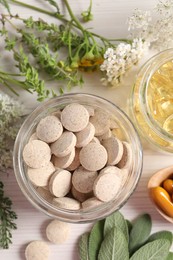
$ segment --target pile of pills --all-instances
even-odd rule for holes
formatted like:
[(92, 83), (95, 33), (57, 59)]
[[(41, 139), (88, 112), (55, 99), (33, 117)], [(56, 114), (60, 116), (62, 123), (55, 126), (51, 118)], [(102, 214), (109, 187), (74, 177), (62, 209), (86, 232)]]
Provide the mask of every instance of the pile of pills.
[(73, 210), (78, 210), (82, 208), (91, 208), (112, 200), (119, 194), (130, 173), (132, 164), (132, 154), (131, 145), (125, 140), (121, 140), (122, 132), (112, 115), (100, 108), (87, 105), (82, 105), (78, 103), (72, 103), (40, 120), (35, 131), (24, 148), (23, 153), (23, 159), (27, 166), (27, 171), (28, 177), (36, 189), (40, 196), (57, 207)]

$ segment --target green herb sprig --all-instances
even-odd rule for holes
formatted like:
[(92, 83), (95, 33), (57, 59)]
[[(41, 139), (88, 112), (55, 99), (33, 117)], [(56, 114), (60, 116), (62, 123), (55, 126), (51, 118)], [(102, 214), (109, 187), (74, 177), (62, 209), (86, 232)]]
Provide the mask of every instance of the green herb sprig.
[(169, 231), (162, 231), (154, 233), (150, 236), (152, 223), (151, 218), (148, 214), (144, 214), (136, 218), (132, 223), (128, 220), (125, 220), (124, 216), (118, 211), (107, 217), (104, 222), (104, 220), (98, 221), (93, 227), (90, 233), (86, 233), (82, 235), (79, 241), (78, 247), (80, 260), (142, 260), (165, 260), (172, 259), (173, 253), (169, 251), (173, 241), (173, 234)]
[[(0, 2), (7, 10), (10, 15), (3, 15), (0, 20), (2, 25), (1, 34), (4, 38), (5, 42), (6, 50), (10, 50), (13, 54), (18, 69), (18, 73), (13, 75), (3, 70), (1, 74), (1, 83), (7, 87), (15, 93), (19, 92), (16, 89), (15, 84), (20, 87), (31, 93), (36, 92), (40, 101), (41, 101), (50, 96), (50, 94), (55, 95), (55, 91), (51, 91), (45, 86), (50, 85), (50, 80), (56, 80), (60, 83), (57, 84), (60, 93), (64, 93), (63, 84), (68, 91), (74, 86), (81, 86), (83, 82), (81, 71), (96, 71), (104, 61), (103, 55), (108, 47), (114, 47), (121, 41), (130, 43), (131, 41), (124, 39), (108, 39), (89, 30), (84, 27), (74, 14), (67, 0), (63, 0), (64, 6), (68, 12), (70, 19), (66, 19), (64, 15), (61, 11), (55, 0), (44, 0), (45, 4), (49, 4), (55, 11), (48, 11), (48, 8), (43, 9), (15, 0), (8, 1), (4, 0), (0, 0)], [(58, 27), (56, 23), (49, 23), (40, 18), (36, 21), (31, 17), (24, 19), (18, 15), (13, 15), (11, 6), (12, 4), (16, 4), (20, 6), (34, 10), (41, 14), (46, 14), (57, 19), (62, 23)], [(81, 14), (85, 22), (93, 19), (92, 10), (92, 0), (90, 2), (88, 9)], [(28, 65), (25, 71), (22, 70), (20, 64), (24, 54)], [(16, 19), (21, 21), (21, 25), (15, 22)], [(44, 73), (44, 78), (40, 77), (43, 75)], [(24, 78), (23, 82), (20, 78)]]
[(5, 197), (3, 187), (4, 187), (2, 182), (0, 182), (0, 248), (7, 249), (9, 248), (9, 246), (12, 242), (12, 230), (14, 230), (17, 228), (15, 223), (14, 222), (17, 218), (16, 212), (12, 211), (12, 204), (11, 200), (7, 197)]

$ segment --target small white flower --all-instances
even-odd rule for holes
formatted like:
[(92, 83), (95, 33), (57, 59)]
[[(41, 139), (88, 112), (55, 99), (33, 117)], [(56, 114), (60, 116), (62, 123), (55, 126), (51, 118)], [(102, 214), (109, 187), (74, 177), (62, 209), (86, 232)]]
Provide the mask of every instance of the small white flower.
[(100, 68), (103, 71), (105, 71), (107, 78), (102, 78), (101, 80), (104, 85), (108, 85), (109, 84), (113, 86), (115, 86), (120, 82), (121, 78), (129, 68), (138, 62), (144, 52), (148, 47), (148, 46), (147, 42), (143, 42), (142, 39), (139, 39), (135, 38), (132, 42), (131, 44), (124, 43), (120, 43), (116, 48), (117, 49), (109, 48), (108, 48), (104, 55), (105, 60), (104, 61)]
[(150, 11), (143, 11), (139, 9), (135, 9), (133, 15), (129, 18), (128, 22), (129, 26), (128, 30), (139, 29), (141, 29), (146, 30), (151, 20), (151, 15)]

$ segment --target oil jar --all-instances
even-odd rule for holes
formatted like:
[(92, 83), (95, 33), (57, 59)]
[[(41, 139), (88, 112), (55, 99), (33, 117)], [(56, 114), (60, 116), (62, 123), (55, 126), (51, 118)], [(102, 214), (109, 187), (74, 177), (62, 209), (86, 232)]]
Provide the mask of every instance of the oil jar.
[(173, 49), (169, 49), (159, 53), (148, 60), (143, 66), (137, 75), (135, 83), (132, 92), (130, 100), (130, 111), (132, 115), (134, 123), (140, 134), (142, 136), (153, 146), (158, 149), (166, 152), (173, 153)]

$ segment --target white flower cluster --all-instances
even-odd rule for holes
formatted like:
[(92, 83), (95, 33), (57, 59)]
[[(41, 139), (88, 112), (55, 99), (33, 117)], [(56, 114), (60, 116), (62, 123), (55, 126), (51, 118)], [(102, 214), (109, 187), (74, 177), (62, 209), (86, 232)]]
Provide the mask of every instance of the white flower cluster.
[(102, 65), (100, 67), (101, 71), (105, 71), (106, 73), (107, 78), (102, 78), (101, 80), (104, 85), (108, 85), (115, 86), (119, 83), (123, 74), (131, 67), (138, 62), (144, 52), (148, 47), (147, 43), (142, 41), (142, 39), (134, 39), (131, 44), (129, 43), (120, 43), (115, 49), (111, 48), (108, 48), (104, 55), (104, 61)]
[(21, 104), (20, 104), (16, 101), (7, 95), (1, 92), (0, 95), (0, 169), (2, 169), (12, 167), (12, 153), (14, 141), (19, 128), (21, 111)]
[(143, 39), (145, 41), (150, 42), (151, 46), (159, 50), (162, 50), (173, 47), (173, 0), (160, 0), (156, 6), (152, 11), (153, 12), (144, 11), (137, 9), (135, 10), (133, 14), (129, 19), (129, 30), (132, 31), (131, 37), (132, 35), (133, 39), (135, 37), (139, 37)]

